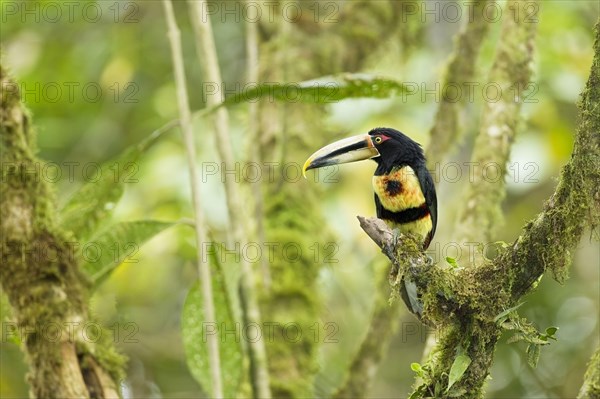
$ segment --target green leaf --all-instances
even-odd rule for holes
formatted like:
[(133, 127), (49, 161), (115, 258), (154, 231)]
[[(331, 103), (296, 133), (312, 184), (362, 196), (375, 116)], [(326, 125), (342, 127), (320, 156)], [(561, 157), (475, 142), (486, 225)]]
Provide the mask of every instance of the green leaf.
[(137, 263), (139, 260), (136, 256), (140, 246), (148, 240), (165, 229), (175, 224), (174, 222), (165, 222), (149, 220), (145, 221), (124, 222), (113, 225), (97, 235), (94, 238), (78, 249), (77, 255), (84, 271), (90, 276), (96, 286), (109, 277), (116, 267), (122, 263)]
[(556, 327), (547, 327), (545, 331), (545, 335), (549, 338), (556, 339), (554, 336), (558, 330), (560, 328)]
[(524, 304), (527, 302), (521, 302), (521, 303), (502, 312), (495, 316), (493, 320), (495, 323), (502, 324), (506, 319), (508, 315), (519, 308)]
[(532, 368), (536, 368), (539, 359), (540, 353), (540, 345), (534, 344), (529, 344), (526, 350), (528, 363)]
[(327, 76), (308, 81), (284, 83), (262, 83), (227, 98), (221, 103), (213, 107), (202, 110), (199, 114), (204, 115), (211, 113), (222, 106), (257, 101), (255, 100), (265, 98), (271, 101), (294, 103), (331, 103), (350, 98), (389, 98), (400, 94), (406, 91), (406, 87), (401, 83), (392, 79), (365, 74), (358, 74), (347, 73), (336, 76)]
[[(85, 242), (108, 220), (121, 197), (126, 183), (134, 183), (138, 181), (136, 174), (139, 168), (137, 162), (141, 155), (160, 138), (170, 125), (166, 125), (136, 145), (128, 148), (118, 157), (98, 167), (90, 168), (89, 180), (73, 194), (60, 211), (60, 224), (62, 228), (72, 232), (80, 242)], [(83, 166), (87, 168), (94, 165), (90, 164)]]
[(446, 262), (451, 265), (450, 266), (454, 268), (458, 268), (459, 266), (455, 259), (451, 257), (446, 257)]
[(114, 182), (113, 177), (108, 167), (104, 165), (100, 170), (101, 178), (97, 181), (90, 181), (85, 184), (73, 195), (65, 206), (60, 210), (60, 223), (61, 227), (72, 232), (80, 240), (84, 241), (90, 238), (103, 222), (107, 221), (124, 191), (124, 185)]
[(498, 245), (502, 247), (501, 248), (505, 249), (509, 247), (511, 245), (505, 241), (500, 240), (498, 241), (493, 242), (494, 245)]
[(418, 363), (411, 363), (410, 368), (411, 366), (412, 371), (416, 372), (417, 373), (422, 372), (422, 368), (420, 364)]
[(411, 368), (419, 378), (425, 378), (425, 374), (426, 370), (422, 368), (422, 366), (418, 363), (411, 363)]
[(408, 399), (418, 399), (423, 397), (424, 395), (424, 391), (426, 388), (426, 384), (423, 384), (417, 388), (409, 397)]
[(232, 263), (222, 262), (222, 261), (228, 258), (223, 255), (227, 249), (226, 244), (216, 244), (216, 242), (212, 248), (209, 244), (207, 248), (207, 252), (210, 257), (213, 264), (217, 265), (220, 272), (223, 276), (223, 282), (233, 316), (234, 321), (238, 323), (242, 323), (242, 308), (239, 293), (239, 285), (241, 274), (239, 263), (230, 262)]
[(471, 360), (469, 356), (465, 354), (459, 354), (455, 359), (450, 369), (448, 386), (446, 392), (457, 382), (461, 379), (471, 362)]
[(241, 344), (242, 330), (241, 324), (235, 321), (228, 300), (224, 283), (222, 270), (213, 268), (212, 279), (213, 297), (217, 323), (212, 325), (205, 322), (203, 302), (203, 297), (198, 283), (194, 284), (188, 294), (183, 308), (182, 321), (182, 334), (188, 367), (194, 377), (206, 392), (210, 393), (212, 389), (212, 382), (207, 344), (208, 334), (217, 334), (219, 343), (221, 373), (224, 384), (224, 398), (235, 398), (243, 375), (243, 357)]

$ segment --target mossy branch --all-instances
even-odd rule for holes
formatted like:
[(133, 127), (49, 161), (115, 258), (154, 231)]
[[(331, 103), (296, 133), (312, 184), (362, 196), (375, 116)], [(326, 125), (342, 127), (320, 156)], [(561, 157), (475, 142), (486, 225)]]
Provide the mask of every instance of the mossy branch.
[(505, 196), (505, 186), (504, 179), (511, 146), (516, 135), (519, 124), (523, 96), (518, 94), (523, 92), (529, 85), (537, 19), (525, 18), (524, 13), (514, 12), (523, 7), (523, 2), (516, 0), (509, 0), (506, 5), (499, 39), (494, 60), (489, 76), (489, 82), (499, 90), (499, 100), (487, 100), (483, 106), (481, 127), (476, 139), (471, 161), (474, 172), (468, 188), (464, 207), (459, 211), (457, 230), (458, 242), (477, 242), (485, 244), (490, 241), (502, 222), (501, 204)]
[[(449, 57), (442, 84), (442, 88), (458, 87), (462, 92), (464, 84), (472, 81), (475, 76), (476, 64), (480, 48), (489, 30), (490, 25), (485, 16), (484, 9), (492, 0), (478, 0), (468, 9), (473, 11), (466, 24), (456, 37), (454, 50)], [(457, 99), (448, 96), (448, 92), (444, 90), (444, 94), (439, 105), (435, 116), (434, 123), (430, 130), (430, 141), (426, 153), (426, 158), (431, 166), (442, 161), (444, 156), (459, 140), (460, 135), (459, 126), (460, 111), (469, 96), (461, 96)]]
[(600, 347), (596, 349), (596, 350), (589, 362), (587, 370), (585, 374), (583, 383), (580, 391), (577, 398), (580, 399), (596, 399), (600, 397)]
[[(409, 276), (416, 283), (424, 304), (423, 320), (437, 326), (440, 338), (422, 377), (424, 382), (412, 393), (419, 397), (445, 397), (456, 396), (477, 398), (482, 396), (484, 384), (492, 364), (495, 347), (502, 330), (496, 316), (511, 308), (525, 295), (549, 267), (559, 279), (565, 278), (571, 255), (588, 227), (594, 229), (600, 219), (600, 135), (600, 24), (596, 25), (595, 55), (589, 79), (582, 95), (581, 118), (571, 159), (562, 171), (557, 189), (540, 214), (524, 228), (522, 235), (493, 260), (478, 258), (476, 267), (454, 268), (441, 265), (429, 265), (424, 254), (420, 253), (413, 242), (402, 235), (396, 238), (382, 221), (367, 219), (363, 228), (393, 262), (390, 284), (395, 287), (400, 276)], [(468, 357), (470, 363), (459, 381), (448, 391), (450, 371), (459, 354)], [(596, 378), (594, 372), (589, 372), (585, 377), (592, 385)], [(596, 354), (591, 363), (592, 369), (598, 360)]]
[(580, 105), (581, 119), (578, 128), (570, 161), (563, 168), (555, 192), (546, 203), (542, 212), (526, 225), (522, 233), (509, 250), (502, 254), (497, 263), (502, 266), (502, 273), (507, 276), (512, 299), (515, 301), (528, 291), (535, 281), (549, 268), (560, 282), (566, 278), (571, 259), (571, 255), (588, 226), (593, 231), (597, 228), (600, 215), (600, 121), (600, 22), (595, 26), (596, 36), (594, 46), (595, 53), (589, 78), (582, 95)]
[(117, 380), (122, 372), (121, 359), (110, 342), (92, 343), (87, 340), (82, 328), (90, 321), (87, 311), (87, 281), (80, 272), (66, 233), (58, 228), (54, 199), (50, 186), (40, 174), (39, 165), (42, 161), (35, 156), (35, 141), (28, 112), (22, 104), (17, 84), (10, 78), (6, 70), (0, 64), (0, 126), (2, 183), (0, 187), (0, 217), (1, 255), (0, 279), (13, 311), (22, 340), (22, 347), (29, 365), (28, 379), (31, 398), (118, 398)]

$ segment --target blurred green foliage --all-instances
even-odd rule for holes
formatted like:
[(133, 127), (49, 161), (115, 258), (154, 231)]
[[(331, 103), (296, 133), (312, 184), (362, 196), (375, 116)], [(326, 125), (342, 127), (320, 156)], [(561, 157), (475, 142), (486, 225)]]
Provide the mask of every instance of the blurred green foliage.
[[(91, 179), (97, 167), (178, 115), (163, 13), (159, 2), (102, 1), (74, 3), (71, 14), (65, 4), (49, 1), (0, 1), (2, 60), (20, 83), (25, 104), (32, 110), (40, 156), (59, 167), (62, 175), (47, 174), (55, 184), (59, 204), (65, 204), (72, 193)], [(123, 383), (125, 397), (200, 397), (204, 395), (187, 368), (181, 333), (181, 314), (186, 295), (196, 278), (194, 240), (186, 227), (174, 227), (154, 238), (136, 254), (137, 263), (123, 263), (93, 296), (92, 312), (111, 332), (120, 349), (129, 356), (128, 377)], [(541, 2), (534, 71), (534, 85), (526, 91), (524, 127), (513, 148), (505, 213), (506, 221), (498, 240), (513, 241), (524, 222), (534, 216), (553, 190), (560, 166), (569, 159), (577, 118), (576, 100), (586, 80), (592, 57), (592, 27), (600, 11), (597, 1), (551, 1)], [(372, 266), (382, 256), (357, 225), (354, 215), (374, 215), (370, 179), (374, 166), (352, 164), (336, 172), (334, 182), (303, 180), (290, 169), (284, 181), (301, 191), (309, 184), (322, 185), (321, 210), (337, 237), (332, 257), (316, 256), (315, 261), (323, 263), (319, 287), (325, 302), (318, 339), (322, 341), (316, 392), (324, 395), (334, 390), (366, 330), (373, 297)], [(524, 343), (500, 342), (487, 397), (574, 397), (579, 388), (588, 358), (599, 343), (600, 250), (595, 242), (585, 239), (575, 254), (570, 279), (562, 286), (546, 276), (518, 311), (540, 330), (557, 325), (556, 342), (543, 348), (536, 370), (528, 366)], [(389, 99), (355, 99), (325, 104), (327, 116), (322, 122), (324, 132), (359, 133), (376, 126), (395, 126), (426, 146), (427, 134), (441, 93), (436, 84), (461, 22), (444, 18), (442, 3), (428, 1), (432, 13), (424, 14), (424, 2), (409, 2), (417, 7), (417, 18), (395, 15), (406, 34), (402, 40), (385, 37), (369, 38), (369, 23), (355, 16), (351, 21), (359, 32), (357, 46), (364, 40), (388, 41), (385, 51), (373, 55), (363, 72), (382, 75), (417, 88), (417, 93)], [(191, 216), (183, 146), (176, 132), (171, 132), (139, 158), (133, 184), (129, 184), (111, 219), (119, 222), (143, 219), (174, 220)], [(396, 335), (378, 372), (371, 397), (405, 397), (413, 380), (412, 362), (420, 362), (427, 329), (405, 312)], [(433, 171), (441, 204), (437, 235), (431, 247), (439, 262), (449, 256), (459, 263), (467, 248), (450, 243), (456, 207), (469, 178), (463, 163), (469, 160), (470, 144), (463, 144)], [(230, 95), (245, 89), (244, 17), (240, 10), (224, 15), (225, 3), (213, 3), (218, 11), (212, 18), (226, 92)], [(217, 235), (225, 229), (227, 217), (221, 173), (209, 174), (217, 160), (213, 133), (198, 128), (199, 157), (202, 163), (203, 202), (211, 229)], [(24, 379), (26, 366), (9, 330), (2, 328), (0, 368), (0, 397), (19, 398), (28, 395)], [(202, 109), (209, 85), (202, 81), (185, 2), (174, 2), (182, 35), (192, 109)], [(463, 116), (462, 125), (469, 138), (477, 131), (483, 97), (482, 91), (501, 23), (495, 21), (482, 51), (474, 97)], [(246, 105), (233, 106), (231, 120), (236, 153), (242, 160), (245, 147)], [(348, 23), (342, 19), (325, 21), (324, 12), (343, 11), (346, 2), (322, 2), (319, 24)], [(453, 180), (453, 165), (462, 165), (462, 179)], [(4, 298), (1, 306), (3, 322), (11, 322)], [(300, 167), (305, 158), (285, 160)], [(314, 144), (315, 149), (333, 137), (324, 137)], [(328, 65), (322, 65), (323, 76), (332, 73)], [(235, 11), (234, 2), (226, 2)]]

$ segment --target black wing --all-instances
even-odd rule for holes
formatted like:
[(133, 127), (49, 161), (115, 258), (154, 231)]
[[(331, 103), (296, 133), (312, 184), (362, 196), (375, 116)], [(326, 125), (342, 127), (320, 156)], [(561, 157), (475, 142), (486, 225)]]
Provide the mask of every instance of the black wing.
[(437, 222), (437, 197), (435, 188), (433, 180), (430, 174), (425, 165), (421, 165), (423, 166), (416, 168), (416, 174), (421, 186), (421, 189), (425, 198), (426, 204), (430, 213), (432, 222), (432, 229), (430, 239), (431, 240), (435, 234)]
[(384, 208), (383, 207), (381, 203), (377, 194), (375, 192), (374, 194), (374, 200), (376, 208), (376, 214), (378, 218), (382, 219), (383, 217)]

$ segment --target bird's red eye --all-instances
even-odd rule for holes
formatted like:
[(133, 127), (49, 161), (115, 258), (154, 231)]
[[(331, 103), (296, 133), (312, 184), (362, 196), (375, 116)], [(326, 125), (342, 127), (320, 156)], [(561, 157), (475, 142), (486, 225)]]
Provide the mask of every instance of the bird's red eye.
[(376, 144), (380, 144), (385, 141), (391, 138), (385, 135), (376, 135), (378, 136), (374, 136), (374, 141)]

